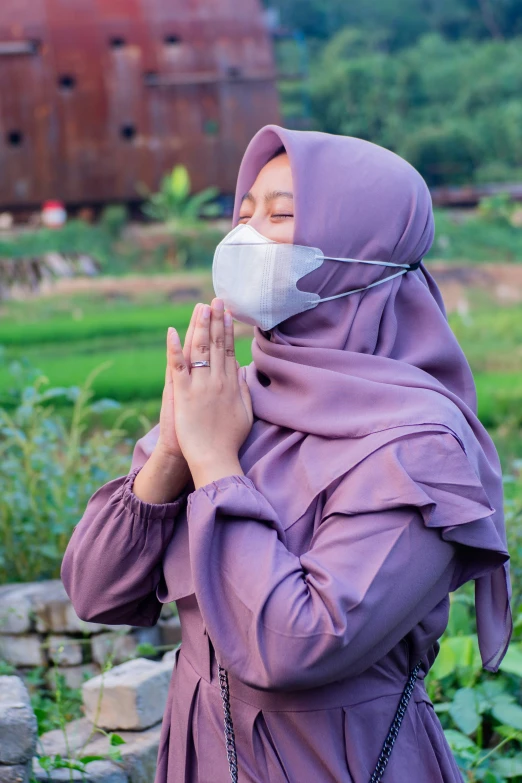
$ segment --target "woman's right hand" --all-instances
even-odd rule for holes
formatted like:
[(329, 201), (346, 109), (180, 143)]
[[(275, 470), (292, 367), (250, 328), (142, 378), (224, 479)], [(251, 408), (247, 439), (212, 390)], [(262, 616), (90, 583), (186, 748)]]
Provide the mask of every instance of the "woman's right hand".
[[(159, 425), (160, 429), (158, 441), (156, 449), (166, 456), (180, 461), (187, 464), (180, 447), (176, 435), (174, 419), (174, 393), (172, 376), (174, 356), (168, 330), (167, 335), (167, 362)], [(194, 309), (185, 338), (183, 352), (189, 367), (190, 367), (191, 345), (198, 312), (203, 303), (197, 303)]]

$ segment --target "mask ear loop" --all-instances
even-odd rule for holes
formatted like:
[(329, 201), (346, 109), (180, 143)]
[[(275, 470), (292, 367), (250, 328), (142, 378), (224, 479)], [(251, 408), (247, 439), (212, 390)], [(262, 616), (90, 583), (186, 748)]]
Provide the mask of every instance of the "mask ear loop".
[(409, 269), (400, 269), (402, 270), (383, 279), (377, 281), (364, 287), (335, 295), (317, 300), (314, 301), (317, 303), (327, 301), (344, 296), (355, 293), (367, 290), (372, 287), (387, 282), (392, 279), (398, 276), (405, 274)]
[(321, 299), (316, 300), (317, 303), (327, 301), (354, 293), (360, 292), (390, 280), (405, 273), (416, 269), (420, 266), (422, 259), (413, 264), (397, 264), (393, 262), (385, 262), (372, 260), (352, 259), (348, 259), (324, 256), (325, 259), (330, 260), (335, 260), (348, 262), (373, 264), (396, 267), (401, 267), (401, 271), (366, 286)]
[(405, 264), (399, 264), (392, 262), (386, 262), (373, 260), (353, 259), (332, 257), (324, 256), (324, 259), (358, 263), (363, 263), (380, 265), (403, 268), (407, 270), (411, 269), (413, 265)]

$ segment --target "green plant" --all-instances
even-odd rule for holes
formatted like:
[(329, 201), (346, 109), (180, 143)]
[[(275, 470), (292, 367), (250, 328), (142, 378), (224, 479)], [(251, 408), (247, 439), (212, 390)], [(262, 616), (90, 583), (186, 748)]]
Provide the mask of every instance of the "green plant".
[(491, 196), (482, 198), (479, 203), (477, 211), (479, 218), (488, 222), (499, 223), (505, 225), (511, 225), (511, 219), (513, 214), (517, 208), (517, 204), (508, 193), (499, 193)]
[[(113, 658), (111, 654), (102, 668), (100, 689), (92, 729), (80, 748), (73, 752), (70, 748), (67, 730), (67, 723), (70, 719), (70, 709), (69, 705), (72, 700), (81, 701), (80, 690), (67, 688), (64, 676), (54, 670), (54, 697), (48, 701), (52, 704), (54, 721), (62, 731), (66, 750), (66, 757), (59, 753), (51, 756), (43, 752), (36, 754), (40, 765), (48, 774), (53, 770), (60, 769), (70, 769), (69, 776), (70, 781), (74, 780), (73, 771), (81, 772), (82, 780), (86, 781), (87, 766), (91, 761), (106, 760), (117, 762), (123, 761), (119, 746), (125, 743), (124, 739), (115, 732), (108, 732), (97, 725), (100, 713), (104, 687), (104, 674), (113, 667)], [(109, 750), (107, 754), (86, 755), (83, 751), (96, 733), (101, 733), (109, 739)], [(37, 706), (35, 710), (38, 720), (42, 720), (42, 709)], [(47, 717), (48, 705), (44, 715)], [(33, 776), (31, 783), (35, 783)]]
[(129, 219), (129, 210), (124, 204), (115, 204), (106, 206), (101, 214), (100, 223), (101, 225), (113, 239), (119, 239), (125, 225)]
[[(86, 434), (86, 420), (90, 415), (119, 407), (119, 403), (109, 398), (92, 402), (92, 382), (111, 362), (106, 362), (93, 370), (81, 387), (42, 389), (49, 381), (38, 369), (13, 362), (10, 366), (11, 373), (17, 377), (18, 389), (13, 390), (12, 397), (19, 395), (15, 409), (10, 412), (0, 407), (0, 531), (0, 582), (27, 581), (58, 577), (62, 557), (73, 528), (81, 517), (89, 498), (99, 486), (118, 475), (125, 475), (128, 471), (132, 441), (123, 439), (122, 423), (131, 411), (124, 411), (110, 430)], [(71, 422), (67, 427), (62, 417), (55, 413), (50, 401), (64, 396), (73, 404)]]
[(357, 23), (358, 31), (348, 26), (339, 28), (310, 62), (310, 103), (314, 129), (364, 138), (393, 150), (417, 166), (430, 185), (470, 182), (484, 182), (486, 176), (494, 176), (496, 181), (516, 182), (522, 165), (522, 105), (519, 98), (522, 85), (522, 70), (520, 66), (520, 39), (471, 41), (433, 33), (420, 37), (395, 51), (386, 42), (386, 32), (380, 24), (370, 34)]
[(151, 193), (146, 186), (142, 184), (138, 186), (139, 193), (147, 199), (142, 208), (144, 214), (155, 220), (170, 223), (173, 227), (180, 228), (189, 226), (193, 227), (199, 225), (202, 216), (208, 217), (220, 215), (219, 205), (212, 203), (220, 191), (215, 187), (208, 187), (196, 194), (191, 194), (191, 188), (190, 177), (187, 169), (184, 165), (178, 164), (171, 171), (162, 178), (160, 189), (157, 193)]
[[(50, 669), (54, 687), (50, 695), (47, 690), (42, 667), (35, 669), (26, 679), (32, 691), (31, 702), (37, 718), (39, 735), (56, 728), (61, 729), (67, 754), (56, 753), (52, 756), (45, 753), (40, 741), (40, 749), (36, 755), (41, 767), (49, 773), (57, 769), (69, 769), (71, 782), (74, 770), (80, 772), (84, 781), (87, 773), (87, 766), (91, 761), (108, 760), (117, 763), (122, 761), (120, 746), (126, 742), (117, 732), (107, 732), (98, 725), (103, 695), (105, 674), (114, 666), (114, 649), (110, 649), (101, 669), (101, 684), (91, 730), (81, 746), (73, 751), (70, 747), (67, 726), (69, 722), (83, 715), (81, 689), (68, 687), (64, 677), (54, 666)], [(102, 734), (109, 739), (109, 751), (105, 754), (86, 754), (85, 750), (95, 734)], [(156, 656), (163, 649), (177, 649), (178, 645), (164, 645), (156, 646), (149, 643), (138, 644), (134, 658), (141, 655)], [(129, 629), (121, 629), (117, 630), (116, 635), (125, 635)], [(89, 675), (84, 675), (84, 680), (89, 679)], [(64, 648), (59, 646), (58, 653)], [(30, 783), (36, 783), (33, 778)]]
[(501, 783), (521, 774), (522, 748), (522, 708), (519, 704), (522, 669), (522, 651), (518, 642), (513, 641), (500, 667), (500, 674), (493, 675), (483, 670), (479, 651), (473, 609), (474, 602), (469, 583), (452, 595), (448, 626), (440, 641), (439, 652), (426, 678), (426, 686), (458, 764), (468, 782), (485, 781), (489, 783)]

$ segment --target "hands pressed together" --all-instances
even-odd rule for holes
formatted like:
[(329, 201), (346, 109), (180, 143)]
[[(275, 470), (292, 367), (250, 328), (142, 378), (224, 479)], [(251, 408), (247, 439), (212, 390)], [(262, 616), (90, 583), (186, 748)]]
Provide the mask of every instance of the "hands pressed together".
[[(180, 463), (192, 476), (196, 489), (227, 475), (243, 474), (237, 454), (250, 431), (253, 421), (252, 405), (248, 386), (235, 356), (234, 329), (232, 317), (224, 308), (223, 299), (214, 298), (211, 306), (199, 302), (194, 309), (183, 347), (176, 330), (170, 326), (167, 335), (167, 366), (160, 418), (160, 432), (157, 448), (170, 459)], [(210, 367), (191, 367), (191, 361), (209, 360)]]

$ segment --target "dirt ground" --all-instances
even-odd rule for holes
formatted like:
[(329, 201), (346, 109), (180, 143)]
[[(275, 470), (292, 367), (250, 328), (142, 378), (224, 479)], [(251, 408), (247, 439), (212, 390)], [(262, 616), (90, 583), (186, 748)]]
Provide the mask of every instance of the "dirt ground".
[[(172, 302), (193, 301), (212, 301), (213, 292), (210, 272), (182, 273), (148, 276), (133, 275), (125, 277), (115, 277), (105, 276), (97, 278), (89, 277), (67, 278), (44, 283), (38, 294), (28, 294), (21, 291), (13, 292), (13, 299), (31, 299), (35, 297), (62, 296), (95, 292), (105, 298), (142, 298), (144, 294), (165, 293)], [(478, 289), (498, 305), (522, 302), (522, 265), (497, 263), (472, 265), (453, 262), (432, 261), (426, 265), (441, 290), (448, 312), (467, 308), (470, 289)], [(239, 336), (240, 325), (236, 323), (236, 332)], [(250, 332), (250, 327), (246, 326), (245, 334)]]

